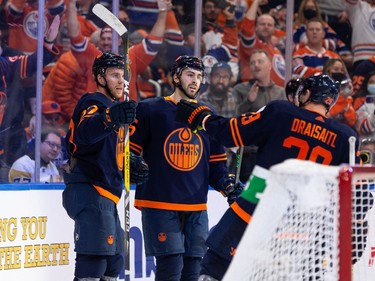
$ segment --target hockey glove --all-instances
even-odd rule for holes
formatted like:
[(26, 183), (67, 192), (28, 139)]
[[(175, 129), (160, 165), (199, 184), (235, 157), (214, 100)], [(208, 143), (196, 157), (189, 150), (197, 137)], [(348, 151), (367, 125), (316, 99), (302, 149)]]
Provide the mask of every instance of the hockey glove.
[(241, 182), (237, 182), (239, 183), (235, 184), (235, 175), (233, 174), (229, 174), (228, 176), (223, 178), (218, 184), (217, 186), (218, 188), (217, 189), (223, 196), (227, 198), (227, 201), (230, 206), (239, 196), (243, 190), (245, 185)]
[(116, 103), (112, 106), (107, 108), (103, 114), (104, 122), (106, 129), (111, 131), (119, 129), (120, 126), (124, 124), (130, 124), (134, 122), (136, 114), (136, 111), (137, 103), (133, 101), (125, 101), (123, 102)]
[(149, 170), (148, 166), (142, 157), (135, 154), (131, 152), (130, 155), (130, 182), (133, 184), (141, 184), (148, 180)]
[(212, 114), (211, 110), (208, 106), (202, 105), (196, 102), (187, 101), (182, 99), (177, 105), (177, 108), (176, 121), (183, 123), (189, 126), (191, 130), (195, 133), (199, 130), (203, 129), (202, 128), (202, 122), (205, 117)]

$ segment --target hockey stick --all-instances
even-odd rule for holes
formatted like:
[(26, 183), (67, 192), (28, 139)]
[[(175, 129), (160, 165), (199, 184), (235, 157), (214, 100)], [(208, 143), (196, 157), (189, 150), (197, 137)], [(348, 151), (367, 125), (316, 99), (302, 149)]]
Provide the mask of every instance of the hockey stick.
[[(125, 246), (125, 280), (130, 280), (130, 159), (129, 136), (129, 126), (126, 124), (124, 128), (124, 137), (125, 141), (124, 150), (124, 183), (125, 191), (124, 200), (125, 216), (124, 220), (125, 226), (124, 242)], [(126, 28), (117, 17), (101, 4), (97, 4), (92, 9), (93, 13), (101, 19), (121, 36), (124, 46), (125, 67), (124, 70), (125, 77), (124, 99), (127, 100), (129, 99), (129, 67), (128, 52), (129, 46), (128, 37), (128, 33)]]
[(240, 146), (242, 147), (239, 147), (236, 153), (236, 170), (235, 179), (235, 183), (236, 185), (239, 181), (241, 167), (242, 161), (243, 156), (244, 146)]

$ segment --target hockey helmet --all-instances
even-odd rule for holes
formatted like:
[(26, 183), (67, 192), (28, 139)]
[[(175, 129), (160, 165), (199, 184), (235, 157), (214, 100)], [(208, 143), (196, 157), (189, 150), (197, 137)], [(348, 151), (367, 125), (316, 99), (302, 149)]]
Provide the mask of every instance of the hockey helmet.
[(302, 105), (306, 104), (306, 102), (310, 101), (321, 104), (325, 105), (328, 111), (334, 104), (337, 100), (339, 95), (340, 83), (334, 80), (327, 75), (315, 75), (307, 78), (303, 80), (297, 91), (297, 95), (299, 100), (301, 95), (307, 91), (305, 90), (310, 90), (311, 93), (309, 99)]
[(97, 75), (99, 74), (104, 75), (106, 69), (111, 67), (122, 68), (122, 70), (125, 66), (125, 63), (124, 58), (122, 55), (109, 52), (99, 54), (96, 58), (93, 64), (93, 73), (95, 77), (95, 81), (97, 81)]
[(203, 76), (205, 68), (201, 59), (195, 56), (194, 56), (182, 55), (184, 56), (179, 56), (172, 67), (172, 72), (171, 70), (172, 78), (174, 74), (180, 75), (183, 69), (188, 68), (196, 69), (197, 70), (201, 71)]
[(292, 78), (292, 79), (288, 81), (285, 87), (286, 97), (293, 95), (294, 96), (296, 94), (299, 87), (302, 83), (303, 79), (301, 78)]

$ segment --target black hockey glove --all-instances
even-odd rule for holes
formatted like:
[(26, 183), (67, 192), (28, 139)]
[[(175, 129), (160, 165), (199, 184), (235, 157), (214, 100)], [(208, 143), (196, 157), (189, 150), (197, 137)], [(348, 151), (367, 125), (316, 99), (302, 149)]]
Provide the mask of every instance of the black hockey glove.
[(149, 170), (148, 166), (142, 157), (135, 154), (131, 152), (130, 155), (130, 182), (133, 184), (141, 184), (148, 180)]
[(130, 124), (134, 122), (136, 114), (136, 111), (137, 103), (133, 101), (123, 101), (125, 102), (120, 102), (116, 103), (112, 106), (107, 108), (103, 114), (104, 122), (106, 129), (111, 131), (119, 129), (120, 126), (124, 124)]
[(235, 175), (233, 174), (229, 174), (228, 176), (223, 178), (218, 184), (216, 190), (220, 192), (223, 196), (227, 198), (227, 201), (230, 206), (239, 196), (243, 190), (244, 188), (244, 184), (239, 181), (236, 185), (235, 182)]
[(212, 114), (212, 111), (208, 106), (202, 105), (196, 102), (187, 101), (182, 99), (177, 105), (177, 108), (176, 121), (183, 123), (189, 126), (191, 130), (195, 133), (199, 130), (203, 129), (202, 128), (202, 122), (204, 118), (205, 117)]

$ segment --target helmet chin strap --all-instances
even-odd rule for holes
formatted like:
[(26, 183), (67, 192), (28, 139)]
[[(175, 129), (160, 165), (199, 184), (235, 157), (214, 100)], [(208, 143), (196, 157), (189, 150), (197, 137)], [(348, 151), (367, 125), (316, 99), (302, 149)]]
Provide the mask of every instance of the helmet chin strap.
[(299, 107), (303, 107), (308, 103), (311, 101), (310, 98), (304, 102), (303, 102), (299, 100), (298, 99), (299, 105)]
[(200, 88), (198, 90), (195, 95), (191, 96), (185, 91), (185, 88), (184, 90), (180, 82), (178, 82), (177, 84), (176, 82), (176, 87), (180, 89), (184, 94), (186, 96), (191, 99), (195, 99), (197, 96), (199, 92)]

